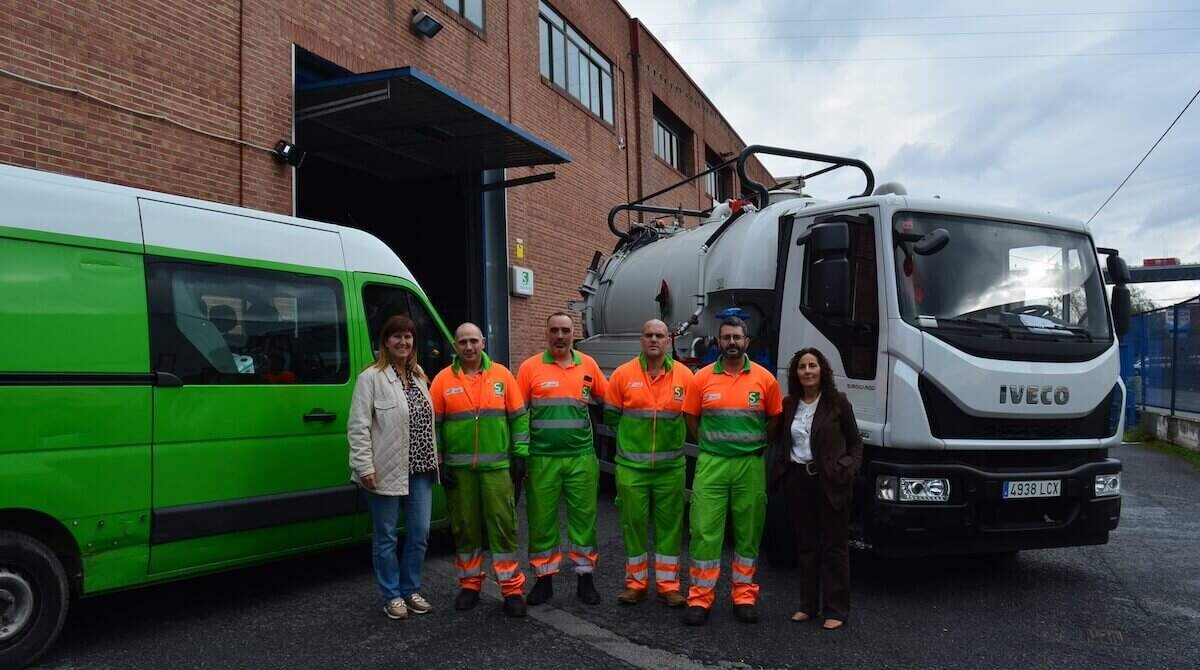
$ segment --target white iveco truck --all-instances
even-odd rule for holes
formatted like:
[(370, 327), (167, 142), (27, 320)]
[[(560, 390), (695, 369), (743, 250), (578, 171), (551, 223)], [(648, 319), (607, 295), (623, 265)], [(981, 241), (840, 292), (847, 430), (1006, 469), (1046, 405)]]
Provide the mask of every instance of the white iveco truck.
[[(585, 340), (578, 345), (609, 371), (637, 353), (639, 328), (647, 318), (663, 318), (674, 330), (675, 357), (696, 368), (717, 359), (716, 332), (723, 316), (738, 315), (749, 323), (752, 359), (775, 371), (786, 391), (786, 367), (795, 350), (814, 345), (830, 358), (837, 385), (852, 401), (866, 450), (851, 523), (855, 545), (887, 555), (1013, 552), (1017, 550), (1105, 543), (1120, 519), (1120, 462), (1107, 453), (1121, 441), (1124, 387), (1119, 376), (1117, 337), (1129, 326), (1128, 269), (1113, 249), (1097, 249), (1085, 224), (1074, 220), (985, 205), (908, 197), (897, 184), (875, 188), (872, 170), (860, 160), (753, 145), (734, 158), (671, 188), (734, 163), (748, 199), (723, 203), (709, 211), (680, 210), (643, 204), (669, 189), (612, 209), (608, 224), (621, 241), (605, 263), (598, 252), (581, 288)], [(770, 190), (748, 178), (744, 165), (754, 154), (771, 154), (827, 163), (827, 167)], [(840, 201), (818, 201), (802, 193), (803, 180), (842, 167), (858, 168), (867, 180), (863, 193)], [(669, 223), (633, 223), (621, 231), (615, 218), (624, 211), (668, 215)], [(1106, 253), (1109, 272), (1116, 282), (1110, 309), (1096, 252)], [(683, 226), (682, 217), (697, 217), (699, 225)], [(600, 458), (611, 463), (613, 454), (605, 447)]]

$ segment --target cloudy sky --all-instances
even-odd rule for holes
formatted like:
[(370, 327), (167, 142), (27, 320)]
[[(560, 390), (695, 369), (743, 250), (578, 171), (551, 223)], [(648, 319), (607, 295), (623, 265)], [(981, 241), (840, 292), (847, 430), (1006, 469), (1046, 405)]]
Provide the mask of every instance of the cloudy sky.
[[(746, 141), (863, 158), (874, 168), (877, 182), (901, 181), (911, 194), (1003, 204), (1088, 220), (1200, 89), (1200, 3), (1177, 0), (1067, 0), (1051, 3), (1028, 0), (931, 0), (844, 2), (795, 0), (619, 0), (632, 15), (641, 19), (675, 56)], [(1200, 102), (1198, 98), (1135, 174), (1091, 223), (1097, 246), (1117, 246), (1133, 266), (1148, 257), (1180, 257), (1183, 262), (1200, 262)], [(1200, 282), (1142, 285), (1162, 305), (1200, 293)], [(816, 180), (807, 189), (817, 196), (841, 197), (862, 187), (850, 176)], [(767, 160), (775, 175), (794, 174), (804, 168), (793, 162)]]

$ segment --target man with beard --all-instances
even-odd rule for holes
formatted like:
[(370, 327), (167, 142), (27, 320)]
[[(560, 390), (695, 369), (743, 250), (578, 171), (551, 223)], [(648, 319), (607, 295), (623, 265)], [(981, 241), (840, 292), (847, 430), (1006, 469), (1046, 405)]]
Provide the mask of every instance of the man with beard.
[(683, 447), (687, 429), (682, 412), (685, 394), (694, 375), (687, 367), (674, 361), (667, 351), (672, 339), (664, 321), (653, 319), (643, 325), (640, 338), (642, 353), (616, 369), (609, 381), (605, 402), (605, 422), (615, 428), (617, 441), (616, 472), (617, 500), (627, 558), (625, 588), (617, 600), (623, 605), (633, 605), (647, 598), (650, 573), (646, 539), (651, 515), (654, 520), (654, 572), (657, 596), (669, 607), (682, 607), (685, 603), (678, 577), (686, 470)]
[(589, 409), (603, 403), (606, 390), (606, 380), (593, 358), (573, 349), (573, 320), (569, 314), (558, 312), (547, 318), (547, 349), (522, 362), (516, 382), (530, 410), (530, 435), (527, 492), (527, 509), (530, 563), (537, 580), (527, 599), (527, 605), (534, 606), (545, 602), (553, 595), (552, 576), (558, 572), (561, 561), (559, 520), (559, 499), (566, 497), (569, 554), (577, 575), (577, 597), (587, 605), (601, 602), (592, 575), (598, 558), (596, 525), (599, 470)]
[(782, 411), (782, 394), (775, 376), (745, 355), (750, 343), (744, 321), (732, 316), (721, 322), (718, 335), (722, 358), (697, 372), (687, 392), (683, 407), (690, 432), (698, 437), (699, 451), (692, 487), (691, 507), (690, 586), (685, 624), (699, 626), (706, 622), (715, 594), (715, 587), (719, 577), (727, 509), (731, 508), (734, 537), (734, 554), (731, 567), (732, 595), (736, 619), (745, 623), (756, 623), (758, 586), (753, 582), (766, 511), (766, 477), (763, 453), (776, 420)]

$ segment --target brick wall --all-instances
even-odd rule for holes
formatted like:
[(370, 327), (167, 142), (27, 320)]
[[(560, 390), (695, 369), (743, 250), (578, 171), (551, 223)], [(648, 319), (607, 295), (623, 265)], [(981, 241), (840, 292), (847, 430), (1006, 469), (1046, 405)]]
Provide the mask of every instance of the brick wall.
[[(510, 300), (513, 363), (542, 348), (545, 317), (578, 297), (576, 289), (595, 250), (610, 251), (615, 241), (606, 225), (607, 210), (682, 178), (653, 155), (651, 127), (653, 97), (661, 99), (694, 133), (692, 165), (703, 167), (705, 144), (721, 153), (745, 146), (715, 108), (657, 42), (614, 1), (558, 0), (551, 4), (614, 64), (615, 124), (608, 125), (540, 77), (536, 0), (486, 1), (486, 25), (480, 31), (444, 8), (441, 0), (334, 0), (330, 2), (129, 0), (102, 3), (37, 0), (14, 4), (0, 15), (0, 67), (15, 74), (98, 96), (111, 104), (0, 75), (0, 162), (284, 213), (292, 210), (292, 174), (264, 150), (291, 134), (292, 44), (357, 73), (411, 65), (569, 154), (574, 162), (556, 167), (557, 179), (510, 190), (507, 194), (510, 259), (516, 239), (522, 239), (537, 280), (535, 298)], [(411, 10), (421, 7), (446, 26), (432, 41), (415, 36), (408, 27)], [(710, 202), (700, 184), (665, 195), (660, 201), (704, 209)], [(549, 168), (510, 169), (509, 178), (542, 172)], [(125, 111), (112, 105), (168, 117), (175, 123)], [(755, 163), (755, 174), (765, 179), (765, 171)]]

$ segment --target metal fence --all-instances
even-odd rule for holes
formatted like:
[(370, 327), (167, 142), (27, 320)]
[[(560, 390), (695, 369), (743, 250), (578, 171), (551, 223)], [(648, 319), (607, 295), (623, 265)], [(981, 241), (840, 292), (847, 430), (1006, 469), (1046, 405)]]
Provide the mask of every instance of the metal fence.
[(1150, 407), (1176, 414), (1182, 412), (1200, 414), (1200, 295), (1183, 303), (1138, 314), (1133, 317), (1131, 330), (1120, 343), (1122, 372), (1127, 387), (1126, 426), (1133, 426), (1135, 408)]

